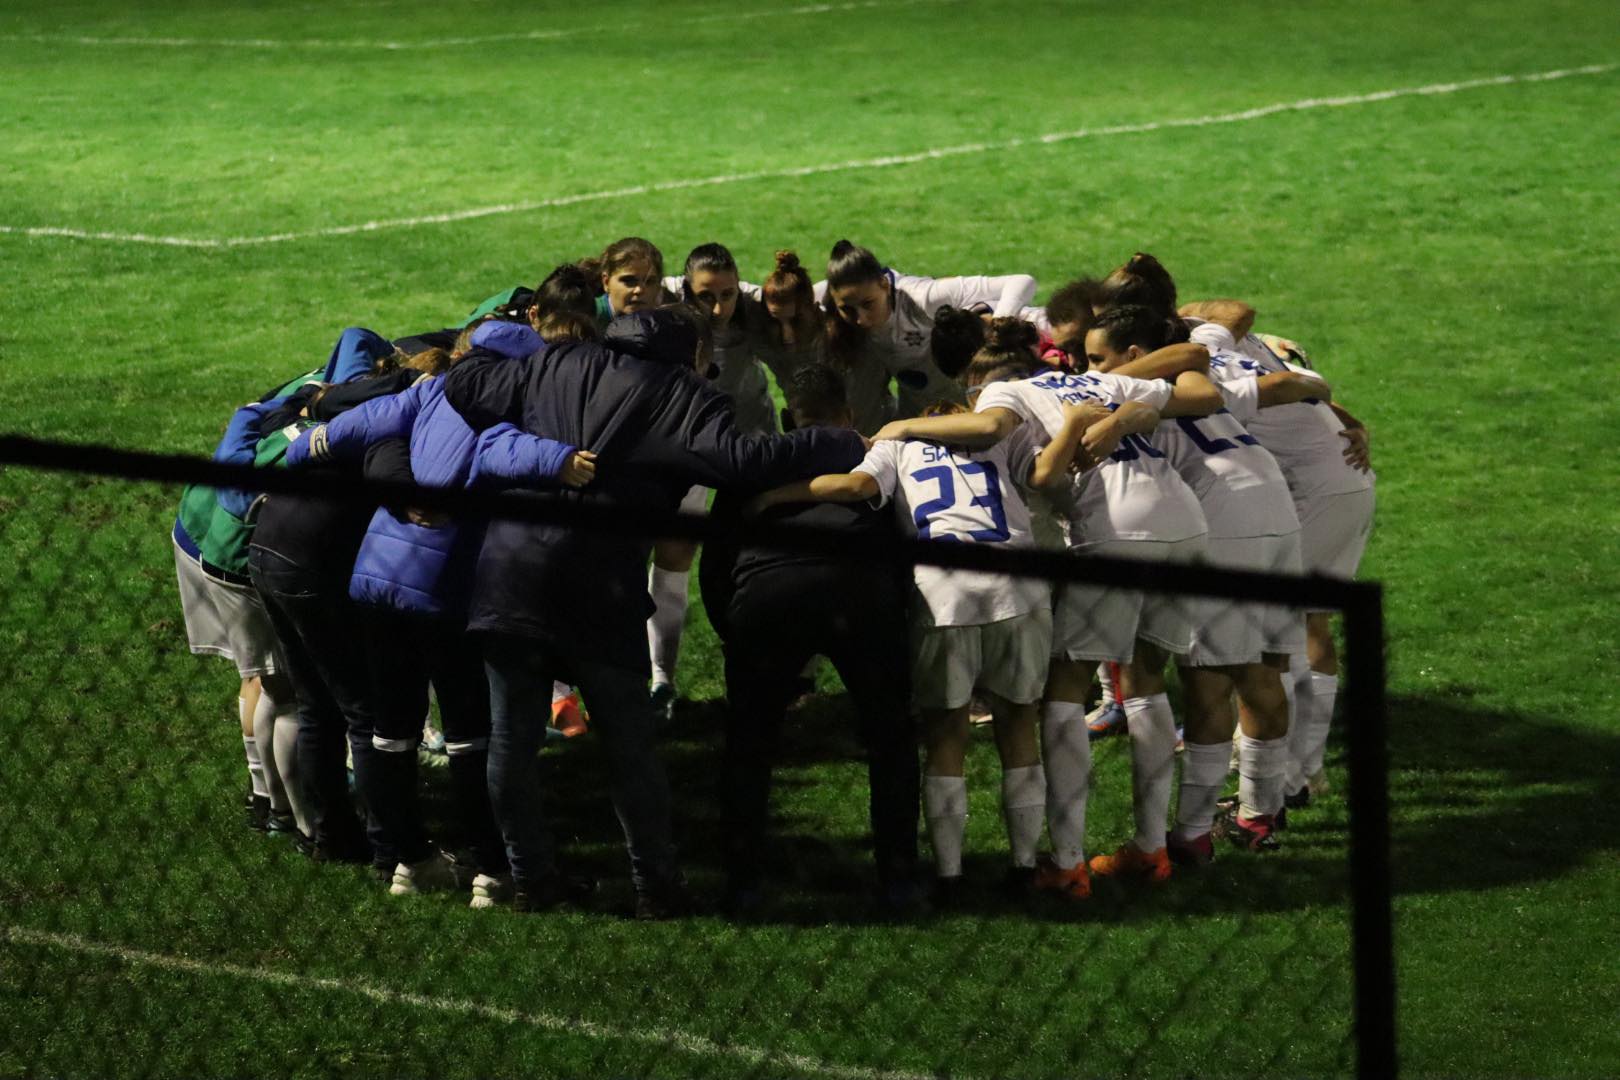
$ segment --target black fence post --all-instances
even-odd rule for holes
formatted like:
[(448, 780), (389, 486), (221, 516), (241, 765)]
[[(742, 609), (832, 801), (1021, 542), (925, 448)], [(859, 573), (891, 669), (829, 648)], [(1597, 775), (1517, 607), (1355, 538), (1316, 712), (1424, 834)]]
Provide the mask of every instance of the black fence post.
[(1394, 961), (1388, 775), (1386, 678), (1382, 591), (1377, 584), (1354, 585), (1354, 597), (1344, 608), (1346, 687), (1344, 703), (1349, 744), (1349, 808), (1355, 1034), (1358, 1076), (1365, 1078), (1385, 1078), (1397, 1075), (1396, 1022), (1396, 982)]

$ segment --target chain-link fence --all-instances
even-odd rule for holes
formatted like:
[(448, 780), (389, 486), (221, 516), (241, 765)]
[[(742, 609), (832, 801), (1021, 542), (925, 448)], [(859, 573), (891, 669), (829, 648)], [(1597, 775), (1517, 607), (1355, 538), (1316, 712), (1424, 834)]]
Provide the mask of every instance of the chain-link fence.
[[(0, 903), (0, 1074), (275, 1074), (832, 1076), (836, 1077), (1395, 1074), (1381, 603), (1376, 585), (894, 539), (852, 547), (846, 536), (755, 520), (725, 521), (372, 484), (346, 479), (5, 438), (0, 477)], [(568, 699), (536, 760), (556, 892), (515, 904), (502, 883), (460, 881), (441, 892), (374, 868), (363, 837), (310, 828), (308, 806), (292, 817), (247, 798), (237, 671), (188, 651), (170, 534), (181, 485), (200, 483), (414, 508), (424, 513), (561, 523), (605, 537), (661, 535), (836, 555), (871, 565), (932, 564), (1142, 590), (1165, 598), (1218, 597), (1343, 612), (1345, 769), (1331, 756), (1328, 776), (1348, 783), (1294, 812), (1273, 851), (1222, 842), (1209, 865), (1179, 864), (1163, 883), (1093, 875), (1089, 900), (1041, 890), (1011, 872), (994, 725), (974, 729), (967, 752), (961, 889), (909, 891), (875, 871), (863, 710), (823, 668), (819, 690), (796, 701), (767, 757), (775, 764), (768, 825), (739, 839), (735, 721), (720, 693), (725, 652), (693, 613), (687, 660), (704, 669), (657, 737), (685, 885), (675, 894), (633, 885), (624, 847), (639, 791), (626, 789), (607, 690), (584, 689), (585, 735), (566, 738)], [(447, 680), (407, 755), (425, 836), (447, 848), (478, 848)], [(1131, 738), (1092, 741), (1087, 853), (1109, 853), (1133, 833)], [(342, 740), (292, 780), (337, 819), (367, 813), (367, 761), (344, 760)], [(454, 643), (416, 644), (367, 632), (355, 641), (305, 639), (311, 650), (384, 650), (437, 663)], [(738, 860), (758, 870), (759, 896), (736, 889)], [(515, 708), (516, 690), (500, 685), (487, 709)], [(396, 666), (398, 685), (440, 681)]]

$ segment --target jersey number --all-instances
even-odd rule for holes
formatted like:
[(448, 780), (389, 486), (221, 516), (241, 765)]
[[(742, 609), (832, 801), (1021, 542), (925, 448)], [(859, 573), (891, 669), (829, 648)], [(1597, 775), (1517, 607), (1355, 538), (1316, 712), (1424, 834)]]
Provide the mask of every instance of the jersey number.
[[(959, 467), (964, 476), (982, 473), (986, 482), (986, 493), (972, 497), (968, 505), (988, 509), (991, 521), (991, 528), (970, 530), (968, 537), (974, 541), (993, 542), (1007, 541), (1010, 536), (1000, 488), (998, 468), (991, 462), (966, 462)], [(961, 538), (949, 534), (935, 538), (931, 532), (933, 516), (956, 505), (957, 494), (953, 468), (940, 465), (918, 470), (910, 475), (914, 483), (937, 483), (940, 496), (915, 506), (914, 521), (919, 539), (955, 540)]]
[(1249, 445), (1259, 445), (1257, 439), (1246, 433), (1236, 435), (1236, 443), (1225, 438), (1217, 437), (1212, 440), (1205, 435), (1197, 425), (1196, 417), (1176, 417), (1176, 422), (1200, 450), (1207, 454), (1212, 455), (1236, 449), (1238, 444)]
[(1164, 454), (1155, 448), (1141, 434), (1127, 434), (1121, 441), (1119, 446), (1110, 456), (1110, 460), (1117, 462), (1124, 462), (1136, 460), (1143, 455), (1152, 458), (1165, 458)]

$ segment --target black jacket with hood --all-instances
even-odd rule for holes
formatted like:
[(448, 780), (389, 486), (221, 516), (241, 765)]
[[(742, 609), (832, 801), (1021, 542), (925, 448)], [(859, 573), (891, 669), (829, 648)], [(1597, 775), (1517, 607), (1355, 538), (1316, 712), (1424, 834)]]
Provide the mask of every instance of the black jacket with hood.
[[(530, 498), (674, 511), (691, 485), (765, 487), (846, 467), (863, 445), (855, 432), (813, 428), (783, 436), (742, 434), (734, 427), (730, 401), (689, 368), (697, 344), (692, 326), (670, 311), (654, 311), (618, 316), (601, 341), (551, 344), (518, 364), (498, 357), (470, 357), (446, 374), (445, 397), (477, 432), (503, 422), (597, 454), (595, 480), (583, 490), (533, 492)], [(612, 535), (566, 526), (496, 520), (486, 532), (472, 595), (469, 629), (540, 638), (567, 655), (646, 674), (649, 667), (645, 622), (654, 607), (646, 590), (646, 568), (652, 538)]]

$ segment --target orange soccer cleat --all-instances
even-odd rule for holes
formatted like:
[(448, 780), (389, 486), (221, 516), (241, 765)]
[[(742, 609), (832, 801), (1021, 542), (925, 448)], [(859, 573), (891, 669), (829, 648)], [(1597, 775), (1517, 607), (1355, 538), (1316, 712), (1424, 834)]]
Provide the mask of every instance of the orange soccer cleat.
[(1088, 899), (1091, 894), (1090, 874), (1086, 863), (1083, 859), (1073, 867), (1066, 870), (1058, 867), (1049, 855), (1042, 855), (1038, 861), (1033, 885), (1037, 891), (1053, 893), (1064, 899), (1079, 901)]
[(1163, 846), (1151, 852), (1142, 852), (1132, 842), (1127, 842), (1111, 854), (1099, 855), (1092, 858), (1089, 865), (1090, 873), (1096, 877), (1112, 877), (1118, 879), (1138, 879), (1154, 883), (1161, 883), (1168, 880), (1173, 872), (1167, 849)]
[(565, 697), (555, 699), (552, 704), (552, 727), (565, 737), (573, 737), (587, 732), (587, 715), (583, 707), (581, 697), (577, 690), (573, 690)]

